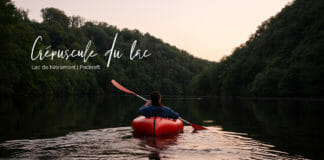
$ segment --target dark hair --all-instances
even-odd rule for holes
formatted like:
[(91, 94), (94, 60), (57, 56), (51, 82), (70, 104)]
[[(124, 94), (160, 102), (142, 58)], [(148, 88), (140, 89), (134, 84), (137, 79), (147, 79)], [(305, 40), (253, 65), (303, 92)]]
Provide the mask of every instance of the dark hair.
[(159, 92), (160, 91), (153, 91), (151, 94), (151, 98), (152, 104), (153, 106), (157, 106), (162, 107), (162, 105), (160, 101), (159, 100), (161, 96)]

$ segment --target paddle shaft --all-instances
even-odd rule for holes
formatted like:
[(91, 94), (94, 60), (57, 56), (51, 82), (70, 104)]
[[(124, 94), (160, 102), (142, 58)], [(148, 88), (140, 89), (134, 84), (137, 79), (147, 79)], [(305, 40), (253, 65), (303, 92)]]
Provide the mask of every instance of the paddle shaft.
[(136, 93), (136, 97), (137, 97), (145, 101), (147, 101), (149, 100), (145, 98), (137, 94)]

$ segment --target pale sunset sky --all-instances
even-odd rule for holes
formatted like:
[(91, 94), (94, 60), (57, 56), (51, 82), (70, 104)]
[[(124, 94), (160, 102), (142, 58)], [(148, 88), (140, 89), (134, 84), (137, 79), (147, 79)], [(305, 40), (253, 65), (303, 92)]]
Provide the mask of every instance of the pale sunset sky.
[[(223, 56), (231, 54), (234, 48), (247, 41), (251, 34), (255, 32), (257, 28), (262, 22), (275, 15), (287, 4), (293, 2), (293, 0), (200, 0), (13, 0), (16, 6), (25, 10), (28, 9), (29, 18), (40, 22), (42, 21), (40, 9), (48, 7), (53, 7), (64, 11), (67, 16), (77, 15), (82, 17), (86, 20), (105, 22), (111, 25), (115, 25), (120, 29), (124, 28), (137, 29), (143, 33), (147, 32), (156, 37), (161, 39), (166, 42), (179, 48), (185, 50), (194, 56), (212, 61), (219, 61)], [(107, 48), (111, 45), (107, 43)]]

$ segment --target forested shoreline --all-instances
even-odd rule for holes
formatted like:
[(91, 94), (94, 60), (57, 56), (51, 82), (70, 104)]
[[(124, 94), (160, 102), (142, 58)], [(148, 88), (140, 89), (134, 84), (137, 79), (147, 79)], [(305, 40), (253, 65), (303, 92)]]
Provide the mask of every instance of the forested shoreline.
[[(148, 94), (153, 90), (160, 90), (162, 94), (173, 95), (184, 95), (188, 93), (186, 86), (188, 85), (191, 79), (212, 62), (196, 58), (186, 52), (175, 47), (147, 33), (144, 34), (137, 30), (121, 29), (103, 22), (97, 22), (85, 21), (82, 17), (65, 15), (64, 11), (54, 8), (45, 8), (41, 10), (43, 21), (39, 23), (29, 19), (27, 12), (15, 8), (11, 1), (6, 0), (1, 2), (1, 27), (0, 31), (1, 43), (1, 59), (0, 70), (2, 75), (0, 90), (2, 95), (83, 95), (106, 94), (122, 94), (112, 87), (110, 80), (115, 79), (124, 85), (137, 91), (144, 94)], [(89, 50), (96, 52), (97, 56), (89, 58), (86, 62), (82, 57), (68, 57), (68, 59), (60, 58), (56, 55), (54, 58), (48, 57), (43, 59), (38, 54), (39, 49), (45, 54), (46, 50), (64, 51), (73, 49), (82, 51), (89, 45)], [(148, 49), (150, 56), (143, 58), (139, 58), (143, 53), (139, 56), (133, 53), (134, 59), (125, 55), (118, 59), (111, 59), (109, 66), (107, 65), (109, 56), (105, 55), (108, 49), (112, 47), (116, 35), (116, 41), (114, 47), (124, 54), (129, 53), (135, 39), (137, 42), (135, 47), (143, 52)], [(94, 70), (43, 70), (39, 68), (43, 65), (58, 67), (61, 66), (66, 67), (81, 66), (100, 66), (100, 69)], [(32, 46), (38, 36), (42, 36), (38, 40), (32, 56), (31, 54)]]
[[(245, 43), (235, 49), (232, 54), (222, 59), (218, 62), (211, 62), (194, 57), (185, 51), (177, 48), (147, 33), (143, 33), (137, 30), (121, 29), (103, 22), (97, 22), (85, 21), (82, 17), (65, 15), (64, 11), (54, 8), (45, 8), (41, 10), (43, 19), (42, 23), (29, 20), (27, 12), (16, 8), (10, 0), (0, 1), (0, 16), (1, 20), (0, 31), (0, 54), (1, 58), (0, 69), (1, 74), (0, 81), (0, 95), (83, 95), (106, 94), (122, 94), (110, 85), (110, 80), (115, 79), (127, 87), (140, 93), (147, 94), (154, 90), (160, 90), (163, 95), (223, 96), (260, 97), (323, 97), (324, 87), (324, 57), (323, 53), (324, 35), (324, 2), (315, 0), (304, 1), (297, 0), (288, 5), (278, 14), (263, 22)], [(42, 36), (42, 41), (38, 43), (37, 51), (50, 45), (53, 50), (65, 50), (70, 49), (83, 50), (90, 39), (92, 43), (90, 49), (99, 54), (85, 62), (79, 57), (66, 59), (58, 58), (31, 61), (31, 48), (37, 36)], [(128, 53), (133, 41), (137, 40), (136, 49), (147, 50), (152, 54), (146, 58), (131, 61), (126, 58), (111, 61), (110, 67), (107, 67), (107, 58), (104, 54), (113, 42), (117, 32), (118, 39), (115, 47), (124, 53)], [(80, 65), (101, 66), (101, 70), (33, 70), (31, 66), (40, 66), (45, 64), (67, 66)]]
[(195, 77), (191, 82), (190, 87), (195, 94), (200, 95), (234, 96), (257, 97), (305, 97), (324, 98), (324, 37), (324, 1), (311, 0), (305, 1), (301, 0), (297, 0), (283, 8), (281, 12), (262, 23), (248, 41), (235, 49), (232, 55), (225, 57), (219, 62), (214, 64)]

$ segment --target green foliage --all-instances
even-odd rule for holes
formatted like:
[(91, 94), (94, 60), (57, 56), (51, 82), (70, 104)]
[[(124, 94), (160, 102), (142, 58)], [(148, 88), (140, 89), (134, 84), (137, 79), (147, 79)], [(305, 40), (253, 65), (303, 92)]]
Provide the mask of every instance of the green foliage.
[(262, 72), (261, 72), (258, 74), (256, 76), (251, 86), (251, 92), (259, 96), (274, 96), (278, 95), (277, 90), (278, 92), (278, 85), (282, 76), (281, 70), (276, 68), (267, 68), (266, 71)]
[[(324, 2), (313, 0), (306, 1), (296, 0), (292, 4), (287, 6), (279, 13), (276, 16), (266, 20), (250, 38), (247, 42), (236, 48), (233, 54), (223, 59), (213, 67), (206, 70), (195, 77), (191, 83), (192, 90), (191, 93), (198, 93), (202, 95), (237, 96), (277, 96), (300, 97), (324, 97), (324, 67), (323, 63), (324, 43)], [(218, 75), (216, 80), (213, 75)]]
[(52, 25), (56, 23), (60, 25), (65, 28), (68, 27), (69, 23), (70, 23), (70, 19), (67, 17), (63, 11), (53, 8), (46, 8), (41, 10), (43, 19), (44, 24), (45, 23), (47, 23)]
[[(82, 94), (121, 94), (117, 90), (110, 85), (110, 79), (116, 79), (124, 85), (140, 93), (148, 94), (153, 90), (160, 90), (162, 94), (171, 95), (179, 95), (188, 94), (186, 91), (189, 83), (193, 76), (199, 73), (204, 67), (208, 66), (210, 62), (195, 58), (190, 55), (186, 52), (169, 45), (147, 33), (143, 34), (137, 30), (132, 30), (126, 29), (120, 30), (115, 27), (102, 22), (84, 22), (84, 19), (78, 16), (67, 17), (63, 11), (53, 8), (46, 8), (41, 10), (43, 19), (41, 23), (34, 22), (29, 20), (26, 12), (17, 10), (10, 0), (5, 0), (0, 2), (0, 16), (1, 20), (0, 31), (1, 62), (0, 67), (1, 74), (0, 79), (0, 90), (1, 94), (10, 95), (31, 95), (50, 94), (59, 95)], [(90, 48), (100, 55), (90, 59), (85, 64), (81, 58), (71, 58), (68, 60), (55, 58), (51, 61), (50, 59), (31, 61), (30, 56), (31, 49), (35, 38), (40, 35), (44, 38), (38, 44), (36, 50), (43, 49), (50, 45), (52, 50), (62, 50), (69, 49), (84, 50), (89, 40), (93, 41)], [(74, 65), (78, 64), (89, 65), (101, 65), (101, 70), (78, 71), (74, 70), (32, 70), (31, 67), (38, 65)], [(106, 67), (107, 59), (104, 54), (111, 46), (116, 33), (118, 33), (118, 38), (115, 47), (125, 54), (123, 58), (117, 60), (113, 60), (109, 68)], [(130, 61), (128, 57), (129, 51), (134, 40), (137, 40), (136, 49), (147, 50), (153, 55), (143, 60), (137, 59)]]
[(15, 92), (15, 85), (24, 78), (22, 72), (25, 72), (28, 76), (29, 72), (22, 66), (28, 65), (29, 61), (24, 61), (28, 56), (28, 51), (25, 49), (29, 48), (28, 44), (32, 39), (32, 31), (30, 27), (24, 25), (25, 21), (24, 16), (24, 12), (15, 9), (15, 8), (11, 2), (6, 0), (0, 2), (0, 17), (1, 21), (0, 28), (0, 57), (1, 61), (0, 66), (0, 74), (1, 72), (0, 81), (0, 94), (11, 94)]

